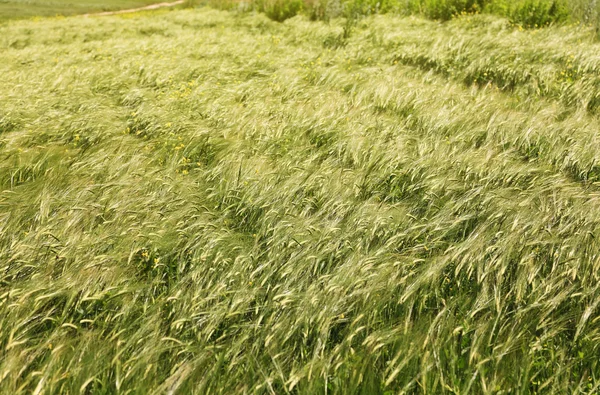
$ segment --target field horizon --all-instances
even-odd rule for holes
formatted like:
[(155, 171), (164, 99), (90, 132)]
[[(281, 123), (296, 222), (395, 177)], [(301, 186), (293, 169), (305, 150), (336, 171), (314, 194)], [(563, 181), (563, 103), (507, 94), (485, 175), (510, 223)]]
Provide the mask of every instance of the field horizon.
[[(150, 0), (105, 0), (101, 1), (95, 0), (78, 0), (75, 2), (35, 0), (4, 0), (0, 2), (0, 23), (15, 20), (33, 18), (62, 17), (86, 14), (90, 14), (139, 8), (155, 4), (162, 3), (162, 1)], [(164, 1), (169, 3), (169, 0)]]
[(486, 14), (460, 16), (444, 23), (415, 16), (379, 15), (314, 22), (302, 14), (278, 23), (261, 14), (195, 8), (90, 18), (73, 17), (13, 20), (0, 25), (0, 315), (0, 393), (63, 393), (227, 393), (310, 394), (483, 393), (488, 394), (599, 393), (600, 385), (600, 242), (600, 75), (599, 45), (594, 26), (553, 24), (543, 29), (524, 29), (505, 18)]

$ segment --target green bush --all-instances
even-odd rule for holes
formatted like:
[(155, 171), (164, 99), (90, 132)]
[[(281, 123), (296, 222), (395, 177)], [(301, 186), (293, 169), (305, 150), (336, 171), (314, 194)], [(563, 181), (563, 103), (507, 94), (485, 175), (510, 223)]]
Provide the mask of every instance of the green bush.
[[(245, 1), (239, 0), (201, 0), (198, 5), (207, 5), (214, 8), (224, 10), (230, 10), (234, 9), (239, 8), (244, 5), (250, 5), (250, 0)], [(193, 3), (198, 3), (198, 0), (192, 0)], [(188, 3), (191, 0), (187, 0)]]
[(263, 12), (271, 19), (280, 22), (295, 16), (301, 12), (304, 4), (303, 0), (256, 0), (255, 4), (256, 4), (258, 11)]
[(346, 14), (363, 15), (368, 15), (378, 13), (387, 12), (392, 10), (398, 6), (399, 2), (398, 0), (350, 0), (344, 2), (344, 10)]
[(327, 20), (341, 16), (350, 17), (363, 16), (380, 13), (386, 13), (392, 11), (398, 11), (403, 10), (406, 6), (399, 0), (304, 0), (304, 8), (309, 16), (313, 20)]
[(514, 9), (509, 18), (514, 22), (527, 27), (537, 27), (546, 26), (552, 23), (565, 21), (568, 16), (568, 12), (565, 6), (559, 1), (539, 1), (530, 0), (518, 5)]
[(531, 28), (547, 26), (551, 24), (563, 22), (569, 18), (570, 13), (566, 3), (560, 0), (527, 0), (515, 1), (507, 0), (505, 1), (494, 1), (488, 8), (489, 12), (507, 17), (511, 22), (527, 28)]
[(182, 5), (185, 8), (193, 8), (197, 6), (198, 1), (196, 0), (185, 0)]
[(326, 0), (314, 0), (305, 2), (305, 8), (311, 20), (324, 20), (329, 19), (328, 8), (330, 1)]
[(404, 14), (419, 14), (431, 19), (446, 21), (458, 15), (471, 14), (483, 12), (490, 13), (506, 17), (513, 23), (526, 28), (542, 27), (568, 20), (581, 21), (588, 23), (597, 23), (598, 5), (594, 0), (413, 0), (245, 0), (205, 0), (204, 2), (222, 9), (239, 7), (241, 3), (247, 4), (246, 9), (253, 9), (260, 12), (264, 12), (269, 18), (280, 22), (303, 12), (313, 20), (327, 20), (337, 17), (355, 18), (372, 14), (392, 12)]
[(488, 0), (426, 0), (422, 1), (422, 12), (429, 18), (443, 20), (448, 20), (455, 16), (465, 13), (478, 13), (483, 9)]
[(311, 20), (329, 20), (329, 19), (341, 16), (343, 13), (343, 0), (304, 0), (304, 9), (307, 14)]
[(448, 20), (457, 15), (465, 13), (476, 13), (482, 11), (485, 6), (490, 0), (305, 0), (304, 7), (308, 12), (309, 16), (314, 20), (326, 20), (332, 17), (343, 15), (347, 17), (355, 17), (380, 13), (395, 12), (406, 14), (423, 14), (429, 18), (443, 20)]
[(567, 6), (571, 19), (575, 21), (580, 21), (589, 24), (596, 24), (598, 21), (598, 17), (600, 10), (600, 2), (596, 0), (568, 0), (565, 5)]

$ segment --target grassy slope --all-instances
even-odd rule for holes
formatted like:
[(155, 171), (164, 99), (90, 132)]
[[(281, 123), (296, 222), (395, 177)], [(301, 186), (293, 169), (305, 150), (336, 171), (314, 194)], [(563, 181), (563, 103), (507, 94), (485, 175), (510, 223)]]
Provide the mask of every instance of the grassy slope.
[(521, 32), (492, 17), (478, 16), (443, 24), (411, 18), (374, 17), (360, 22), (346, 43), (340, 25), (313, 23), (298, 18), (279, 25), (259, 15), (245, 16), (204, 10), (120, 17), (12, 22), (0, 28), (0, 75), (0, 316), (0, 392), (43, 390), (49, 392), (165, 391), (311, 393), (328, 389), (339, 393), (396, 391), (481, 393), (498, 391), (594, 393), (600, 384), (599, 348), (600, 190), (600, 145), (595, 101), (599, 50), (586, 29), (566, 28)]
[(97, 0), (76, 0), (69, 2), (62, 1), (26, 0), (0, 0), (0, 21), (10, 19), (26, 18), (38, 16), (45, 16), (68, 15), (89, 13), (141, 7), (147, 5), (159, 2), (155, 0), (105, 0), (101, 1)]

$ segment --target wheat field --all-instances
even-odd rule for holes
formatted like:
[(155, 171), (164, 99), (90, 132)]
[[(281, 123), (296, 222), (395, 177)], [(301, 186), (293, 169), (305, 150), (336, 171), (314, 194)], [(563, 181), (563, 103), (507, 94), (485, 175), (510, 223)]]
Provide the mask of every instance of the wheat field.
[(0, 26), (0, 393), (71, 394), (223, 393), (308, 394), (484, 393), (488, 394), (599, 393), (600, 383), (600, 143), (598, 112), (600, 105), (600, 46), (591, 27), (564, 25), (526, 31), (497, 16), (481, 15), (458, 17), (444, 24), (416, 17), (372, 16), (349, 23), (341, 19), (315, 23), (300, 15), (279, 24), (260, 14), (231, 12), (203, 8), (96, 18), (54, 18), (7, 22)]

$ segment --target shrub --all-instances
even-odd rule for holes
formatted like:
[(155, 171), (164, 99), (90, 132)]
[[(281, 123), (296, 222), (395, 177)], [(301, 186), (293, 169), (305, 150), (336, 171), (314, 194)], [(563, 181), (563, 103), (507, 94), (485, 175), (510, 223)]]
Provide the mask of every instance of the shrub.
[(585, 23), (594, 24), (598, 23), (598, 16), (600, 9), (600, 2), (597, 0), (569, 0), (567, 3), (572, 19), (581, 21)]
[(530, 0), (516, 5), (512, 11), (510, 17), (511, 21), (526, 27), (537, 27), (546, 26), (552, 23), (561, 22), (567, 19), (568, 15), (568, 12), (565, 6), (559, 1), (548, 1)]
[(255, 4), (258, 11), (263, 12), (271, 19), (276, 21), (281, 22), (296, 15), (302, 11), (304, 5), (302, 0), (256, 0)]
[(221, 9), (231, 9), (246, 4), (245, 10), (254, 10), (265, 13), (270, 19), (280, 22), (303, 12), (312, 20), (327, 20), (341, 16), (352, 18), (379, 13), (394, 12), (405, 14), (421, 14), (428, 18), (445, 21), (458, 15), (485, 12), (507, 17), (512, 23), (528, 28), (542, 27), (555, 23), (563, 22), (569, 19), (600, 25), (597, 18), (599, 8), (597, 0), (431, 0), (204, 0), (202, 3), (211, 5)]
[(560, 0), (522, 0), (520, 1), (495, 1), (488, 8), (490, 12), (508, 17), (511, 22), (527, 28), (541, 27), (565, 21), (569, 16), (569, 10), (564, 2)]
[(205, 6), (207, 5), (214, 8), (222, 10), (229, 10), (248, 11), (253, 8), (252, 0), (192, 0), (195, 5)]
[(342, 0), (305, 0), (304, 4), (304, 8), (311, 20), (329, 20), (329, 19), (341, 16), (343, 11), (342, 4)]
[(484, 7), (487, 0), (424, 0), (422, 3), (422, 11), (428, 18), (443, 20), (448, 20), (457, 15), (465, 13), (479, 13)]
[(193, 8), (197, 6), (197, 0), (185, 0), (182, 5), (185, 8)]
[(397, 1), (373, 0), (349, 0), (344, 3), (344, 10), (347, 15), (368, 15), (387, 11), (393, 3), (397, 3)]

